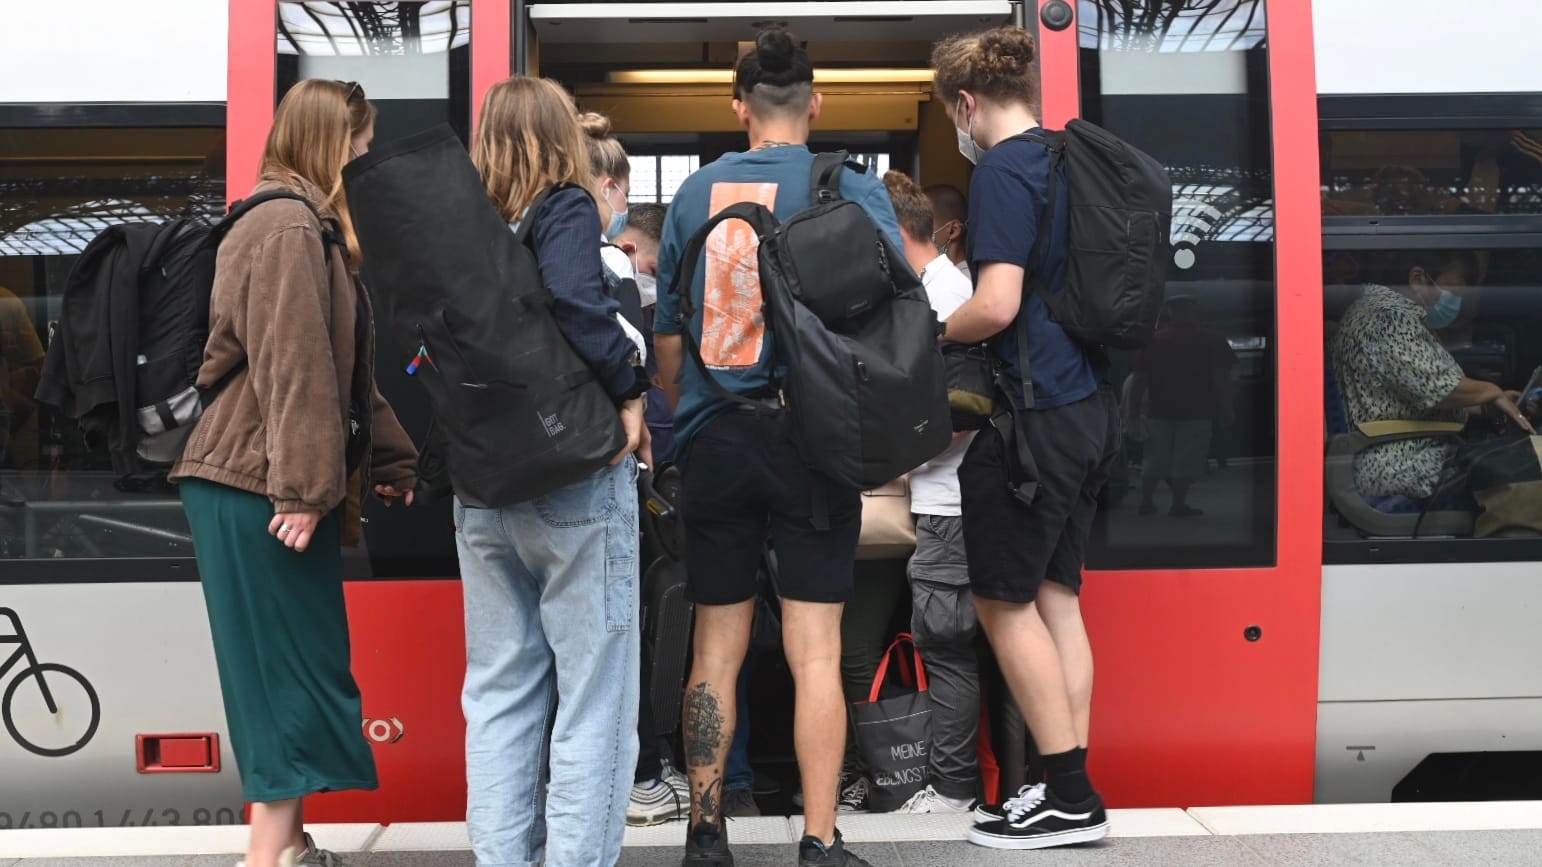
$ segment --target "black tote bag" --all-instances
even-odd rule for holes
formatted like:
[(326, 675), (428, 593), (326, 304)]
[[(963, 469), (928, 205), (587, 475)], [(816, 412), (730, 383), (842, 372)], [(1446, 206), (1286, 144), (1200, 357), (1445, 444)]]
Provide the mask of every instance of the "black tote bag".
[[(924, 665), (909, 633), (902, 633), (891, 644), (880, 663), (867, 701), (852, 703), (850, 711), (859, 752), (872, 777), (869, 807), (875, 813), (892, 812), (927, 785), (929, 776), (931, 711)], [(900, 680), (913, 690), (886, 698), (880, 698), (892, 661), (899, 660)], [(903, 654), (907, 647), (909, 658)]]

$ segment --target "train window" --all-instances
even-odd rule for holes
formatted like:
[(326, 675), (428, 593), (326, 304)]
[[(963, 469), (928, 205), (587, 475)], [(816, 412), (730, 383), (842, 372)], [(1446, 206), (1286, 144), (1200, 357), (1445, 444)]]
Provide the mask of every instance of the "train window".
[(221, 128), (116, 127), (0, 129), (0, 282), (0, 559), (173, 558), (191, 557), (191, 541), (179, 501), (172, 492), (119, 492), (106, 453), (87, 446), (76, 423), (33, 401), (46, 345), (61, 315), (63, 290), (72, 265), (89, 242), (108, 225), (189, 217), (211, 219), (222, 213), (225, 195), (225, 134)]
[[(1165, 162), (1174, 183), (1173, 252), (1161, 335), (1143, 352), (1113, 354), (1114, 384), (1121, 392), (1126, 428), (1124, 449), (1095, 530), (1087, 565), (1095, 569), (1265, 566), (1274, 563), (1276, 482), (1274, 217), (1264, 2), (1256, 0), (1195, 4), (1179, 0), (1142, 0), (1112, 4), (1082, 0), (1079, 19), (1082, 114)], [(1206, 118), (1205, 135), (1195, 135), (1193, 118)]]
[(470, 115), (470, 0), (438, 0), (434, 2), (279, 2), (277, 24), (277, 92), (280, 99), (294, 82), (310, 77), (359, 82), (377, 108), (376, 139), (382, 142), (405, 136), (442, 122), (449, 122), (463, 140), (469, 141)]
[(1542, 128), (1412, 130), (1334, 130), (1320, 134), (1324, 216), (1542, 214)]
[[(297, 81), (311, 77), (359, 82), (377, 110), (375, 133), (377, 143), (399, 139), (446, 121), (468, 143), (472, 108), (470, 98), (470, 38), (471, 4), (468, 0), (437, 0), (433, 2), (279, 2), (277, 22), (277, 93), (280, 98)], [(348, 577), (443, 577), (458, 574), (449, 502), (387, 510), (370, 497), (365, 508), (365, 544), (360, 550), (345, 552)], [(409, 433), (421, 444), (427, 432), (430, 410), (425, 392), (403, 372), (414, 348), (396, 347), (381, 328), (376, 361), (377, 384)], [(368, 261), (363, 268), (364, 283), (370, 282)]]
[[(1506, 413), (1513, 406), (1535, 427), (1542, 428), (1542, 236), (1507, 238), (1502, 247), (1473, 238), (1432, 235), (1391, 239), (1333, 238), (1325, 255), (1327, 462), (1325, 540), (1328, 561), (1536, 559), (1542, 537), (1542, 469), (1531, 441)], [(1464, 540), (1431, 546), (1429, 540)], [(1426, 545), (1398, 545), (1397, 539)]]
[(630, 155), (629, 160), (632, 175), (629, 202), (670, 204), (675, 193), (689, 175), (700, 167), (699, 156), (692, 155)]

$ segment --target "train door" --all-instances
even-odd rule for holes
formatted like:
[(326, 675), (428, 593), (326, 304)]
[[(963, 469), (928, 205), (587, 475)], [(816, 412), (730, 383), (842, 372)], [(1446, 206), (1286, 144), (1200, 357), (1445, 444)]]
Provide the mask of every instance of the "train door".
[(1164, 162), (1171, 175), (1175, 202), (1166, 307), (1159, 337), (1144, 353), (1114, 353), (1114, 385), (1125, 392), (1125, 459), (1104, 503), (1089, 561), (1085, 608), (1098, 656), (1091, 769), (1113, 804), (1130, 806), (1311, 801), (1321, 573), (1316, 515), (1321, 511), (1321, 323), (1316, 221), (1315, 114), (1308, 5), (1258, 0), (1049, 1), (1037, 4), (1045, 86), (1044, 113), (1051, 128), (1077, 116), (1099, 124)]

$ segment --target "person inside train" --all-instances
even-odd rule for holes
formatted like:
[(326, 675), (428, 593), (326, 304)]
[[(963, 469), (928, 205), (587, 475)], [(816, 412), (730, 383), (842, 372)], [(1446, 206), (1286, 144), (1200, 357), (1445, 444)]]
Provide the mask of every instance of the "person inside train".
[[(170, 478), (179, 484), (201, 576), (231, 741), (252, 819), (246, 867), (335, 863), (303, 830), (303, 797), (320, 792), (378, 787), (371, 747), (360, 727), (361, 696), (350, 669), (349, 631), (343, 593), (342, 546), (359, 544), (365, 459), (378, 496), (412, 504), (417, 458), (412, 442), (374, 385), (371, 304), (359, 281), (360, 253), (342, 184), (343, 165), (370, 148), (375, 111), (358, 84), (306, 79), (287, 92), (275, 113), (253, 194), (285, 190), (309, 201), (280, 200), (261, 204), (233, 227), (221, 245), (211, 299), (211, 331), (198, 385), (226, 384), (195, 426)], [(322, 240), (333, 229), (344, 239), (339, 246)]]
[[(1105, 357), (1075, 341), (1048, 313), (1045, 301), (1025, 284), (1029, 253), (1039, 232), (1050, 232), (1039, 267), (1049, 291), (1062, 291), (1070, 253), (1065, 219), (1038, 224), (1049, 186), (1050, 156), (1044, 143), (1013, 137), (1039, 127), (1040, 84), (1034, 36), (1020, 27), (1004, 26), (978, 34), (950, 37), (934, 47), (935, 90), (955, 125), (961, 154), (976, 165), (970, 182), (970, 254), (976, 292), (945, 322), (944, 340), (970, 343), (987, 342), (1010, 382), (1020, 382), (1017, 320), (1024, 319), (1034, 401), (1031, 410), (1019, 385), (1007, 395), (1020, 412), (1041, 479), (1035, 501), (1025, 506), (1008, 488), (1010, 451), (992, 429), (975, 436), (959, 468), (964, 541), (978, 617), (1047, 769), (1045, 785), (1029, 785), (1002, 806), (980, 808), (970, 840), (996, 848), (1033, 849), (1099, 839), (1109, 832), (1105, 808), (1086, 771), (1093, 666), (1092, 652), (1079, 605), (1083, 563), (1100, 492), (1108, 479), (1119, 448), (1119, 418)], [(1061, 180), (1055, 214), (1068, 214), (1066, 184)]]
[(619, 859), (637, 757), (636, 719), (639, 697), (637, 458), (648, 460), (642, 401), (649, 385), (641, 353), (617, 316), (619, 305), (605, 286), (600, 245), (613, 207), (596, 203), (586, 137), (569, 94), (553, 81), (516, 75), (491, 87), (483, 103), (472, 157), (503, 219), (516, 229), (539, 194), (558, 184), (572, 185), (548, 196), (528, 233), (560, 328), (613, 399), (628, 442), (610, 466), (542, 497), (495, 510), (455, 504), (467, 647), (467, 670), (462, 701), (467, 724), (468, 828), (478, 865), (542, 863), (556, 867), (608, 867)]
[[(660, 294), (655, 325), (661, 379), (676, 409), (676, 431), (687, 501), (688, 595), (695, 605), (696, 635), (683, 721), (693, 803), (684, 864), (732, 864), (722, 809), (725, 758), (735, 729), (735, 686), (747, 651), (755, 605), (757, 571), (769, 526), (779, 563), (783, 644), (795, 684), (795, 744), (805, 795), (805, 834), (798, 847), (800, 865), (866, 865), (845, 846), (836, 827), (836, 799), (847, 725), (840, 673), (839, 621), (852, 587), (854, 554), (860, 527), (860, 492), (837, 487), (814, 475), (795, 447), (773, 385), (773, 337), (762, 314), (754, 244), (731, 244), (732, 231), (713, 233), (690, 293), (698, 315), (681, 324), (681, 300), (673, 291)], [(810, 179), (814, 158), (806, 143), (822, 106), (808, 53), (783, 29), (765, 29), (735, 65), (732, 108), (749, 137), (749, 151), (727, 154), (686, 179), (670, 205), (661, 246), (659, 284), (672, 285), (686, 241), (719, 208), (741, 201), (759, 202), (784, 219), (811, 206)], [(896, 245), (901, 244), (892, 206), (878, 179), (846, 169), (839, 180), (842, 197), (858, 203)], [(718, 386), (766, 405), (757, 412), (737, 412), (685, 358), (681, 327), (689, 327)], [(816, 485), (824, 489), (829, 529), (817, 529), (813, 513)]]
[(935, 227), (930, 239), (939, 253), (948, 257), (966, 277), (972, 277), (968, 254), (968, 201), (964, 193), (954, 186), (947, 184), (935, 184), (923, 188), (932, 206)]
[[(911, 630), (927, 669), (931, 707), (929, 784), (896, 811), (903, 813), (960, 813), (972, 810), (982, 785), (977, 754), (980, 712), (980, 688), (975, 642), (977, 619), (969, 586), (969, 570), (963, 537), (958, 468), (975, 435), (971, 432), (956, 433), (948, 450), (910, 473), (911, 506), (916, 518), (916, 549), (907, 566), (912, 606)], [(884, 179), (896, 210), (907, 260), (922, 278), (929, 302), (942, 322), (971, 297), (973, 290), (968, 279), (930, 241), (936, 227), (931, 204), (916, 182), (901, 172), (889, 171)]]
[(1141, 496), (1137, 514), (1145, 516), (1156, 514), (1155, 496), (1160, 485), (1166, 482), (1173, 495), (1168, 515), (1181, 518), (1203, 515), (1203, 511), (1187, 501), (1192, 486), (1205, 474), (1215, 426), (1230, 427), (1233, 420), (1233, 394), (1232, 371), (1238, 359), (1224, 335), (1201, 326), (1199, 302), (1194, 296), (1180, 295), (1167, 300), (1164, 325), (1137, 357), (1128, 387), (1124, 427), (1134, 430), (1143, 421), (1129, 416), (1133, 412), (1145, 412)]
[[(1482, 265), (1477, 255), (1468, 251), (1429, 251), (1390, 256), (1378, 282), (1365, 285), (1359, 298), (1346, 309), (1330, 342), (1331, 359), (1350, 424), (1389, 420), (1466, 422), (1475, 412), (1487, 412), (1531, 433), (1532, 423), (1515, 403), (1519, 395), (1493, 383), (1468, 377), (1436, 333), (1458, 321), (1466, 304), (1474, 303), (1470, 287), (1477, 285)], [(1355, 461), (1355, 489), (1361, 496), (1427, 498), (1435, 493), (1441, 474), (1455, 447), (1453, 441), (1435, 438), (1411, 438), (1373, 446), (1358, 454)]]
[(629, 256), (635, 269), (642, 308), (642, 330), (648, 349), (647, 370), (655, 382), (648, 395), (646, 418), (651, 434), (652, 453), (656, 469), (672, 463), (675, 458), (673, 415), (663, 389), (657, 384), (658, 374), (657, 358), (653, 350), (654, 320), (658, 295), (657, 276), (660, 243), (667, 206), (656, 203), (639, 203), (631, 206), (629, 219), (613, 242)]

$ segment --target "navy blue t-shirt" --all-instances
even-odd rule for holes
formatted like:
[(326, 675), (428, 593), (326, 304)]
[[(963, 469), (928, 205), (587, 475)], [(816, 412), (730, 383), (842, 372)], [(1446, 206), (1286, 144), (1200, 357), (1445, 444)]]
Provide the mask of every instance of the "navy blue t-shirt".
[[(1017, 317), (1027, 317), (1029, 362), (1036, 409), (1050, 409), (1075, 403), (1096, 393), (1103, 375), (1103, 361), (1095, 358), (1051, 318), (1044, 299), (1031, 289), (1025, 277), (1037, 268), (1049, 292), (1061, 291), (1065, 283), (1069, 259), (1067, 220), (1069, 205), (1063, 173), (1057, 185), (1057, 201), (1048, 240), (1039, 262), (1028, 262), (1039, 228), (1039, 218), (1046, 201), (1050, 166), (1049, 150), (1040, 142), (1008, 139), (985, 151), (973, 172), (969, 193), (969, 259), (976, 283), (985, 264), (997, 261), (1024, 267), (1023, 303)], [(1018, 326), (1017, 321), (988, 343), (1005, 367), (1013, 384), (1011, 397), (1020, 409), (1024, 404), (1019, 361)]]

